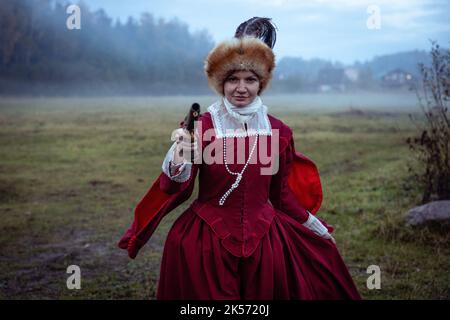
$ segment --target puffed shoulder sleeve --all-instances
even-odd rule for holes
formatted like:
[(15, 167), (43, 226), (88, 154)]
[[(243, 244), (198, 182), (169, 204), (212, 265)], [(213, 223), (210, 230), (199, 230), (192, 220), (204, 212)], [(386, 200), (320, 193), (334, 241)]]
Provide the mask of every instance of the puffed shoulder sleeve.
[(302, 224), (307, 221), (309, 214), (305, 208), (301, 206), (299, 202), (295, 197), (288, 185), (288, 178), (293, 162), (293, 155), (294, 153), (292, 139), (292, 133), (289, 128), (287, 128), (280, 132), (279, 155), (279, 168), (277, 173), (272, 178), (269, 197), (272, 204), (275, 208), (287, 214)]

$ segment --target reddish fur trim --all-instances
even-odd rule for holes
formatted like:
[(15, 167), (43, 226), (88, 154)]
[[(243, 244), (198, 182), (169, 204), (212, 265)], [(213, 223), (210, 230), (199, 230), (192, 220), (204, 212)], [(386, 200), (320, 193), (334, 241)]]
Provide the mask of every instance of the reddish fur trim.
[(259, 78), (261, 84), (260, 93), (266, 88), (272, 76), (272, 72), (275, 67), (275, 57), (273, 51), (265, 43), (258, 39), (253, 37), (245, 37), (239, 39), (235, 38), (231, 40), (219, 43), (209, 54), (205, 62), (205, 70), (210, 86), (221, 95), (224, 95), (223, 84), (226, 78), (232, 71), (245, 70), (253, 71)]

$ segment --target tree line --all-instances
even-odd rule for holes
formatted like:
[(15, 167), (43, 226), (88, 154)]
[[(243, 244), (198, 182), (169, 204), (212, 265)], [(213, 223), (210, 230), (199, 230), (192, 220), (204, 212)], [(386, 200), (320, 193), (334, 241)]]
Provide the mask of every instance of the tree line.
[(81, 29), (69, 30), (65, 24), (69, 16), (66, 12), (67, 4), (51, 0), (0, 0), (0, 93), (13, 94), (26, 92), (32, 94), (47, 94), (94, 93), (171, 94), (191, 92), (200, 92), (208, 90), (203, 70), (203, 60), (214, 44), (207, 31), (189, 32), (188, 26), (176, 19), (171, 20), (157, 19), (150, 13), (143, 13), (138, 20), (131, 17), (125, 22), (114, 21), (103, 10), (91, 11), (84, 2), (77, 3), (81, 10)]
[[(194, 94), (211, 93), (204, 72), (204, 59), (214, 45), (211, 35), (205, 30), (191, 33), (187, 25), (177, 19), (167, 20), (156, 18), (151, 13), (142, 13), (138, 19), (130, 17), (124, 22), (110, 18), (103, 9), (93, 11), (83, 2), (78, 3), (81, 14), (81, 29), (69, 30), (65, 23), (70, 16), (66, 11), (69, 4), (63, 0), (0, 0), (0, 94), (13, 95), (17, 94), (68, 95), (92, 94), (96, 95), (125, 94)], [(397, 68), (410, 73), (416, 78), (420, 76), (418, 62), (430, 63), (426, 52), (413, 51), (377, 57), (370, 61), (346, 66), (340, 63), (319, 59), (305, 60), (299, 57), (286, 57), (278, 60), (270, 93), (364, 90), (382, 90), (382, 76)]]

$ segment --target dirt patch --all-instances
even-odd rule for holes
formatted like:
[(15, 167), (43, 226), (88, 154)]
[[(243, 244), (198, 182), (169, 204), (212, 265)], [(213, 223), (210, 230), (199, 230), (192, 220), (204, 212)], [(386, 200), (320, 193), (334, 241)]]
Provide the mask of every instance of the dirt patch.
[[(148, 283), (153, 286), (157, 280), (154, 275), (157, 265), (152, 263), (141, 269), (127, 270), (131, 261), (125, 251), (118, 248), (117, 243), (120, 236), (116, 236), (107, 238), (101, 237), (92, 230), (72, 229), (63, 231), (54, 235), (50, 242), (36, 241), (35, 237), (30, 236), (24, 239), (17, 239), (16, 247), (19, 242), (24, 251), (7, 257), (1, 257), (0, 262), (5, 266), (10, 263), (10, 269), (2, 268), (1, 286), (2, 296), (8, 299), (43, 299), (47, 298), (56, 299), (62, 296), (86, 297), (88, 293), (82, 290), (77, 292), (66, 289), (66, 280), (70, 276), (67, 272), (68, 265), (76, 265), (80, 267), (82, 278), (82, 285), (99, 281), (100, 287), (94, 289), (102, 290), (100, 281), (114, 281), (117, 287), (124, 286), (131, 286), (132, 281), (139, 281)], [(153, 254), (159, 257), (162, 252), (159, 237), (156, 233), (149, 244), (141, 250), (141, 258), (144, 252)], [(109, 294), (120, 296), (122, 294), (119, 289)], [(17, 265), (17, 269), (14, 269), (13, 265)], [(143, 263), (142, 259), (137, 262)]]
[(107, 185), (111, 185), (112, 183), (111, 181), (97, 180), (90, 180), (89, 183), (91, 186), (96, 187)]
[(113, 192), (122, 192), (127, 190), (127, 188), (125, 185), (118, 183), (114, 183), (113, 181), (99, 180), (91, 180), (90, 182), (89, 180), (89, 185), (95, 188), (97, 188), (103, 190), (110, 190)]
[(17, 185), (13, 183), (4, 181), (0, 181), (0, 202), (3, 203), (17, 202), (20, 198), (21, 193)]
[(45, 197), (45, 199), (60, 199), (75, 198), (79, 196), (79, 194), (76, 190), (70, 189), (66, 190), (61, 190), (56, 192), (52, 192), (48, 193)]

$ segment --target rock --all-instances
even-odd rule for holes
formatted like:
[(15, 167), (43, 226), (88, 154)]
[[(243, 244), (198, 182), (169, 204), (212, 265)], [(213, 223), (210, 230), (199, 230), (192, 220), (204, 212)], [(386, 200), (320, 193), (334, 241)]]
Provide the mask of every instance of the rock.
[(450, 200), (442, 200), (440, 201), (434, 201), (418, 207), (416, 207), (408, 211), (408, 213), (405, 219), (407, 225), (417, 226), (426, 224), (434, 222), (445, 223), (450, 223)]

